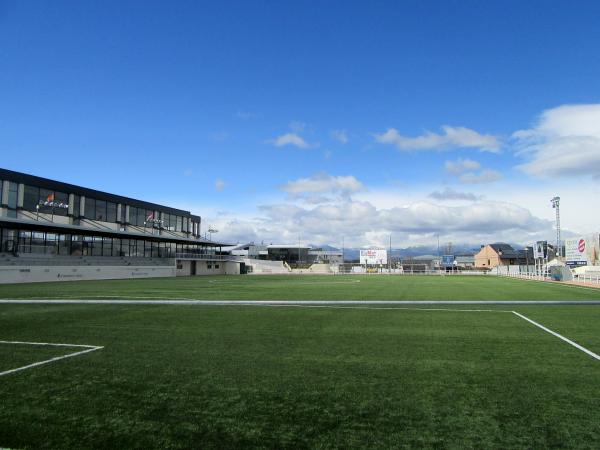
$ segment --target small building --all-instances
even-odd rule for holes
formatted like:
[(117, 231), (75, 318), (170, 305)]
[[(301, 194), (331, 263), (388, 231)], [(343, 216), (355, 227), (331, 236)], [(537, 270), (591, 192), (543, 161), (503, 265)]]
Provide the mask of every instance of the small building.
[(471, 254), (461, 254), (455, 256), (456, 266), (459, 269), (471, 269), (475, 268), (475, 256)]
[(340, 249), (326, 248), (311, 248), (308, 253), (309, 262), (314, 263), (327, 264), (336, 265), (343, 264), (343, 253)]
[(273, 261), (283, 261), (289, 264), (308, 264), (309, 260), (308, 253), (311, 247), (297, 244), (293, 244), (289, 245), (267, 245), (267, 259)]
[(480, 251), (475, 256), (475, 268), (490, 269), (499, 266), (528, 265), (533, 264), (533, 250), (530, 246), (522, 250), (515, 250), (511, 245), (504, 243), (495, 243), (482, 246)]

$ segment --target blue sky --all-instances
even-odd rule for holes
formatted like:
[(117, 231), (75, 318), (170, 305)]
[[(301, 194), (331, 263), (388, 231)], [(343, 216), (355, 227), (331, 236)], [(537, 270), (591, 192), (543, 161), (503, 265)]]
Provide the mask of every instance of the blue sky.
[(399, 245), (431, 243), (439, 232), (443, 240), (477, 244), (499, 239), (522, 243), (553, 236), (549, 198), (558, 194), (563, 198), (564, 226), (573, 233), (597, 232), (600, 215), (586, 207), (585, 199), (597, 195), (600, 161), (600, 2), (426, 2), (275, 1), (263, 2), (106, 2), (0, 2), (0, 150), (2, 167), (193, 210), (220, 230), (220, 238), (232, 240), (298, 241), (338, 244), (342, 236), (356, 246), (382, 244), (391, 233)]

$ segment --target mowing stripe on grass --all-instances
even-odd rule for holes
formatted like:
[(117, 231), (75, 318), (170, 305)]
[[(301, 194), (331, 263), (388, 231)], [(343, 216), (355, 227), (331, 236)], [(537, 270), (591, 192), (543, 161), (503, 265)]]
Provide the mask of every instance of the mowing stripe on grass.
[(217, 306), (232, 305), (353, 305), (600, 305), (600, 300), (476, 300), (465, 301), (461, 300), (423, 300), (417, 301), (405, 300), (216, 300), (182, 299), (177, 300), (169, 299), (143, 300), (123, 299), (116, 298), (110, 299), (83, 299), (79, 298), (67, 299), (63, 298), (57, 299), (0, 299), (0, 304), (58, 304), (131, 305), (213, 305)]
[(74, 344), (49, 343), (14, 341), (0, 341), (0, 344), (29, 345), (64, 347), (71, 347), (86, 348), (86, 350), (76, 352), (42, 361), (37, 362), (21, 367), (0, 372), (0, 376), (3, 376), (29, 369), (61, 360), (85, 354), (105, 348), (102, 346), (97, 346)]
[(596, 359), (600, 361), (600, 356), (593, 352), (563, 336), (534, 321), (523, 315), (513, 310), (512, 313), (525, 320), (545, 331), (562, 340), (573, 346), (583, 352)]

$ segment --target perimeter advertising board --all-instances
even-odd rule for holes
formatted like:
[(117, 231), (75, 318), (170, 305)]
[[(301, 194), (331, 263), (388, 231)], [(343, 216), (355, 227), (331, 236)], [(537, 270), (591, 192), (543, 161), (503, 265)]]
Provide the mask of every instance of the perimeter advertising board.
[(582, 236), (565, 240), (565, 257), (568, 265), (594, 265), (597, 263), (600, 252), (599, 233), (595, 233), (591, 235)]
[(366, 250), (360, 250), (360, 264), (373, 265), (383, 265), (388, 263), (387, 258), (387, 250), (371, 249)]

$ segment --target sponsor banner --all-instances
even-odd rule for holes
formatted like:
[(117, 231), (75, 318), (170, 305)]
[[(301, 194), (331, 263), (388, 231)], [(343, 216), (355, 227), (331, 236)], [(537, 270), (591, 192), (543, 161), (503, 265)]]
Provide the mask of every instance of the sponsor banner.
[(447, 268), (450, 267), (454, 267), (455, 257), (454, 255), (443, 255), (442, 257), (441, 264), (442, 266)]
[(360, 264), (375, 265), (383, 265), (388, 263), (387, 256), (387, 250), (370, 249), (368, 250), (360, 250)]
[(546, 259), (548, 256), (548, 246), (547, 241), (537, 241), (534, 246), (533, 251), (534, 259)]
[(600, 253), (600, 242), (598, 233), (591, 234), (593, 235), (582, 236), (565, 240), (565, 258), (568, 265), (594, 265), (597, 263)]

